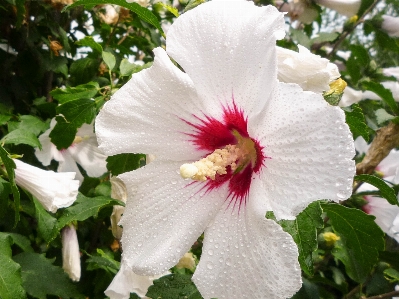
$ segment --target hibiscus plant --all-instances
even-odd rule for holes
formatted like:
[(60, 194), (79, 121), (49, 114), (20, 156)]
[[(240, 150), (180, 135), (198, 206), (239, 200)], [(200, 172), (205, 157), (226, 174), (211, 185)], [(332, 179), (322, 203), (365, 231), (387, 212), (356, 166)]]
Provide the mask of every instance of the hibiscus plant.
[(397, 0), (209, 0), (5, 0), (0, 6), (0, 139), (0, 299), (41, 298), (75, 298), (226, 299), (399, 298), (399, 153), (399, 5)]

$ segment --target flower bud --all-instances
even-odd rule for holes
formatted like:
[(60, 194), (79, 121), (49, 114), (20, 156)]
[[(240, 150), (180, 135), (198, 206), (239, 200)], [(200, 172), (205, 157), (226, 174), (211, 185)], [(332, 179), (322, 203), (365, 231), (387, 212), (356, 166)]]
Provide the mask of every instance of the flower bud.
[(73, 281), (79, 281), (81, 275), (80, 254), (78, 241), (75, 227), (73, 225), (69, 225), (64, 227), (61, 234), (62, 238), (62, 247), (63, 269), (69, 276)]
[[(114, 206), (113, 207), (113, 211), (110, 218), (111, 222), (111, 227), (113, 236), (117, 239), (120, 240), (122, 236), (123, 229), (118, 224), (121, 218), (125, 208), (122, 206), (116, 205)], [(115, 199), (122, 200), (120, 201), (126, 202), (127, 198), (127, 192), (126, 187), (123, 181), (118, 178), (114, 177), (113, 176), (110, 180), (111, 184), (111, 197)]]
[(79, 180), (74, 180), (75, 176), (75, 172), (70, 172), (56, 173), (52, 171), (46, 171), (28, 164), (16, 159), (13, 159), (16, 165), (15, 174), (15, 178), (16, 184), (30, 192), (43, 206), (46, 210), (54, 213), (58, 210), (56, 209), (71, 206), (76, 199), (78, 192), (79, 184)]

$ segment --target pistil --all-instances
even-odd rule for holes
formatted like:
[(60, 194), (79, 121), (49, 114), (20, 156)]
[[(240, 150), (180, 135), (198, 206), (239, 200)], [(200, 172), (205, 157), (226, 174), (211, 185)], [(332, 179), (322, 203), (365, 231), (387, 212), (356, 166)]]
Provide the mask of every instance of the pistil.
[(233, 134), (237, 140), (237, 144), (230, 144), (221, 149), (216, 149), (214, 152), (202, 159), (193, 163), (183, 164), (180, 168), (180, 173), (183, 178), (189, 178), (198, 181), (206, 181), (208, 178), (214, 181), (217, 174), (222, 175), (227, 174), (228, 166), (233, 173), (237, 173), (250, 163), (253, 168), (255, 164), (257, 155), (254, 142), (249, 137), (243, 137), (234, 129)]

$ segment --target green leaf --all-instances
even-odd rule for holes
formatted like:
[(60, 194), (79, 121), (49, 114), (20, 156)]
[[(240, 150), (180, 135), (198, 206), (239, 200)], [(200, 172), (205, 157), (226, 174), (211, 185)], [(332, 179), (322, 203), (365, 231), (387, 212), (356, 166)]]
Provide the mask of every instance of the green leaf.
[(16, 226), (20, 218), (19, 212), (20, 204), (20, 194), (17, 186), (15, 180), (15, 175), (14, 170), (16, 166), (12, 158), (10, 158), (8, 153), (4, 148), (0, 146), (0, 157), (6, 169), (11, 188), (13, 195), (15, 207), (15, 226)]
[(91, 270), (102, 269), (115, 275), (119, 270), (120, 266), (120, 262), (116, 261), (115, 260), (113, 256), (108, 255), (102, 250), (98, 248), (97, 251), (98, 255), (93, 255), (87, 254), (90, 258), (85, 262), (89, 264), (88, 265), (87, 270)]
[(61, 267), (55, 266), (53, 264), (54, 260), (48, 259), (42, 254), (34, 253), (22, 253), (14, 256), (14, 261), (20, 264), (24, 289), (25, 289), (28, 294), (36, 298), (42, 299), (46, 299), (48, 295), (55, 295), (64, 299), (69, 298), (85, 298), (77, 290)]
[(1, 141), (4, 144), (14, 144), (16, 145), (21, 144), (25, 144), (29, 145), (33, 147), (39, 147), (41, 150), (41, 144), (35, 134), (27, 130), (23, 129), (16, 129), (5, 135)]
[(395, 283), (399, 281), (399, 272), (396, 270), (392, 268), (389, 268), (383, 271), (384, 275), (388, 281), (389, 280), (391, 283)]
[(373, 4), (374, 0), (362, 0), (361, 3), (361, 5), (358, 12), (357, 13), (357, 14), (360, 18), (368, 8)]
[(75, 138), (78, 128), (74, 123), (67, 122), (64, 117), (60, 116), (56, 116), (57, 123), (51, 132), (50, 131), (49, 137), (51, 138), (51, 142), (56, 145), (57, 149), (60, 150), (68, 148), (73, 142)]
[(358, 136), (362, 136), (366, 141), (369, 141), (369, 133), (367, 124), (366, 124), (364, 115), (362, 111), (362, 110), (358, 104), (354, 104), (350, 107), (351, 111), (345, 110), (346, 121), (353, 135), (353, 136), (355, 140)]
[(102, 53), (102, 57), (104, 61), (107, 65), (110, 71), (115, 67), (116, 61), (115, 57), (112, 53), (104, 51)]
[(5, 124), (10, 120), (11, 116), (9, 115), (0, 115), (0, 125), (4, 125)]
[(63, 104), (70, 101), (82, 99), (90, 99), (94, 97), (97, 93), (99, 88), (98, 83), (94, 82), (89, 82), (89, 83), (75, 87), (68, 87), (64, 89), (57, 88), (50, 92), (50, 93), (53, 97), (55, 99), (61, 104)]
[(154, 285), (150, 286), (146, 295), (147, 297), (161, 299), (183, 298), (188, 299), (202, 299), (201, 295), (194, 284), (191, 280), (191, 275), (176, 274), (164, 276), (157, 280), (154, 280)]
[(351, 55), (347, 61), (346, 66), (347, 66), (347, 70), (352, 79), (354, 84), (356, 84), (364, 75), (365, 71), (369, 65), (370, 61), (370, 59), (369, 55), (367, 51), (363, 46), (357, 45), (350, 45)]
[(121, 76), (129, 76), (134, 73), (142, 69), (141, 68), (139, 65), (138, 65), (131, 63), (125, 58), (121, 60), (120, 67), (120, 72)]
[(203, 3), (205, 3), (205, 0), (189, 0), (187, 5), (186, 6), (184, 10), (184, 12), (186, 12), (194, 8)]
[(296, 220), (281, 220), (279, 223), (285, 231), (291, 235), (298, 247), (299, 255), (299, 262), (303, 271), (308, 275), (312, 276), (314, 272), (313, 267), (312, 253), (317, 249), (317, 229), (323, 227), (323, 220), (321, 216), (322, 212), (319, 202), (313, 202), (297, 216)]
[(87, 57), (77, 60), (76, 60), (71, 64), (70, 68), (70, 72), (71, 78), (73, 82), (75, 85), (80, 84), (86, 83), (92, 80), (95, 76), (98, 70), (100, 63), (97, 59)]
[(33, 247), (32, 249), (30, 240), (26, 237), (22, 235), (15, 233), (7, 233), (12, 239), (14, 244), (21, 248), (23, 251), (28, 252), (33, 252)]
[(22, 283), (20, 267), (17, 263), (13, 261), (11, 257), (12, 255), (11, 245), (13, 244), (12, 239), (8, 233), (4, 233), (0, 232), (0, 298), (5, 299), (19, 299), (26, 298), (25, 292), (22, 287)]
[(141, 154), (119, 154), (117, 155), (111, 156), (106, 159), (107, 163), (107, 169), (115, 176), (125, 172), (131, 171), (139, 168), (145, 165), (145, 155)]
[(345, 265), (346, 272), (348, 276), (357, 282), (364, 283), (373, 267), (378, 260), (378, 251), (384, 250), (384, 233), (374, 221), (375, 217), (367, 214), (357, 209), (348, 208), (338, 204), (321, 204), (322, 208), (329, 218), (334, 232), (339, 235), (341, 239), (337, 241), (332, 251), (333, 255)]
[(57, 223), (57, 219), (52, 216), (45, 210), (40, 202), (34, 198), (33, 201), (34, 201), (35, 209), (35, 217), (38, 223), (38, 231), (39, 233), (47, 243), (50, 243), (57, 236), (58, 230), (56, 225)]
[(56, 117), (57, 123), (53, 129), (50, 133), (51, 142), (56, 145), (58, 150), (64, 149), (69, 147), (72, 143), (75, 138), (78, 129), (85, 123), (90, 124), (93, 120), (96, 114), (96, 109), (94, 101), (89, 99), (80, 99), (76, 100), (68, 101), (67, 102), (57, 107), (57, 113), (64, 115)]
[(77, 41), (75, 43), (80, 46), (86, 46), (91, 48), (95, 51), (99, 53), (102, 53), (103, 50), (101, 45), (95, 41), (94, 40), (92, 36), (85, 36), (84, 38)]
[(48, 129), (48, 124), (44, 122), (37, 117), (30, 115), (24, 115), (20, 116), (20, 122), (18, 126), (18, 130), (19, 129), (32, 132), (36, 136), (45, 131)]
[(81, 127), (85, 123), (89, 124), (93, 121), (96, 114), (95, 103), (92, 99), (80, 99), (78, 100), (69, 101), (57, 107), (57, 113), (62, 114), (68, 122), (73, 123), (77, 128)]
[(161, 27), (160, 23), (158, 19), (151, 11), (146, 8), (142, 7), (138, 4), (134, 2), (132, 3), (128, 3), (124, 0), (79, 0), (64, 8), (63, 11), (80, 5), (89, 6), (104, 4), (115, 4), (128, 9), (136, 13), (139, 18), (144, 21), (152, 25), (158, 29), (161, 34), (163, 34), (163, 31)]
[(108, 206), (119, 205), (125, 205), (121, 202), (113, 199), (109, 197), (102, 196), (96, 197), (85, 197), (83, 194), (79, 193), (75, 202), (73, 206), (69, 207), (64, 210), (62, 215), (58, 221), (58, 229), (62, 228), (69, 223), (73, 221), (83, 221), (91, 217), (96, 217), (100, 209)]
[(366, 174), (362, 174), (360, 175), (356, 175), (354, 179), (357, 181), (362, 181), (370, 184), (379, 189), (381, 197), (385, 198), (391, 205), (395, 205), (399, 206), (399, 203), (394, 189), (389, 186), (385, 181), (375, 176)]
[(176, 18), (180, 16), (177, 8), (174, 7), (170, 5), (165, 4), (167, 3), (160, 2), (158, 2), (154, 5), (160, 6), (164, 8), (175, 16)]
[(337, 39), (340, 34), (336, 32), (321, 32), (314, 38), (312, 38), (312, 43), (315, 44), (328, 42), (332, 42)]
[(10, 183), (2, 178), (0, 176), (0, 219), (5, 216), (6, 213), (8, 209), (9, 201), (9, 196), (12, 192)]
[(362, 83), (362, 87), (367, 90), (371, 91), (378, 95), (392, 110), (396, 115), (399, 115), (399, 109), (395, 100), (393, 97), (392, 92), (388, 89), (385, 88), (381, 83), (369, 81), (365, 81), (363, 82)]

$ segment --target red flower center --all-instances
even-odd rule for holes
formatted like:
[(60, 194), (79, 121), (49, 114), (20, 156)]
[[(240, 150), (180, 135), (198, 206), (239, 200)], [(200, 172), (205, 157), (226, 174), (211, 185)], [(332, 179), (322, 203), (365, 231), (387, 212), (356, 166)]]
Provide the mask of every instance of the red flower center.
[(242, 204), (246, 203), (250, 189), (253, 173), (258, 173), (264, 165), (264, 160), (270, 157), (265, 156), (263, 152), (263, 148), (257, 140), (248, 135), (248, 120), (243, 110), (238, 108), (233, 100), (232, 106), (223, 107), (223, 115), (221, 120), (205, 115), (202, 118), (195, 116), (199, 121), (198, 124), (184, 121), (194, 128), (194, 133), (186, 134), (192, 138), (190, 141), (194, 143), (199, 150), (205, 150), (210, 153), (204, 157), (207, 157), (214, 152), (221, 149), (229, 148), (232, 146), (237, 148), (241, 153), (233, 165), (228, 165), (225, 170), (225, 174), (216, 173), (213, 179), (207, 179), (204, 183), (204, 188), (209, 192), (227, 183), (229, 193), (228, 198), (235, 208), (236, 205), (240, 209)]

